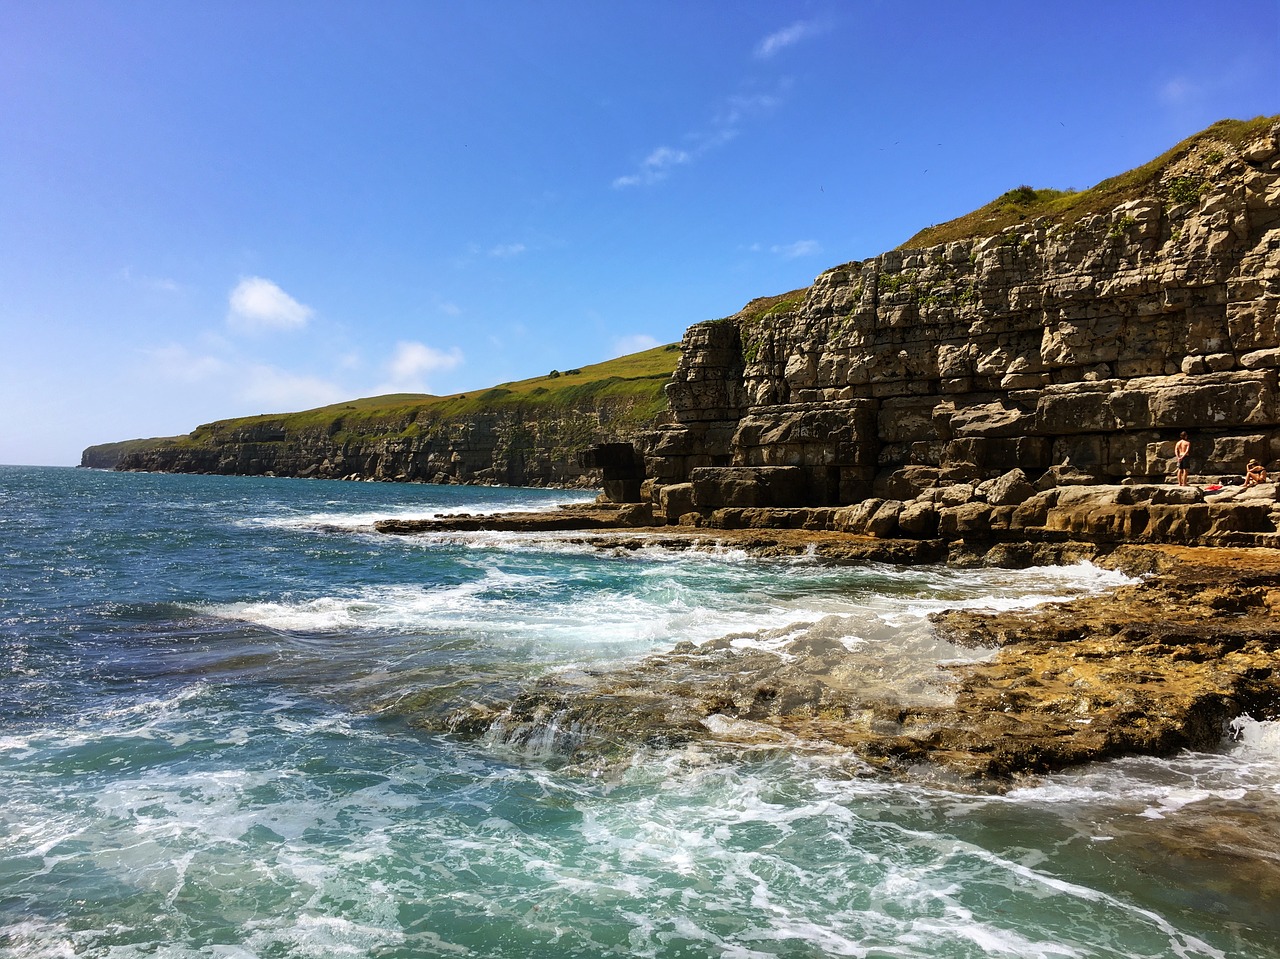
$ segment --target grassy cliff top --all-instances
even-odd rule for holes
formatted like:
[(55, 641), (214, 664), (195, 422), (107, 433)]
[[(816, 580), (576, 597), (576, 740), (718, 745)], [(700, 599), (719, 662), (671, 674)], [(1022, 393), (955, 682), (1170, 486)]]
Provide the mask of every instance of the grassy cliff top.
[(977, 210), (947, 222), (923, 228), (896, 249), (918, 249), (948, 242), (984, 238), (1025, 221), (1045, 218), (1048, 223), (1071, 224), (1091, 214), (1104, 213), (1126, 202), (1143, 197), (1159, 196), (1175, 203), (1196, 200), (1203, 186), (1228, 167), (1241, 145), (1256, 138), (1280, 120), (1280, 115), (1244, 121), (1225, 119), (1186, 139), (1148, 163), (1081, 191), (1034, 188), (1025, 184), (1009, 191)]
[(664, 385), (669, 381), (679, 357), (679, 344), (671, 344), (576, 369), (554, 370), (542, 376), (501, 384), (485, 389), (442, 396), (401, 393), (358, 399), (300, 412), (232, 418), (198, 426), (185, 441), (194, 443), (241, 430), (265, 427), (297, 432), (317, 429), (354, 435), (399, 432), (418, 419), (445, 419), (516, 407), (531, 407), (571, 409), (610, 404), (626, 409), (624, 415), (638, 421), (652, 418), (665, 409)]

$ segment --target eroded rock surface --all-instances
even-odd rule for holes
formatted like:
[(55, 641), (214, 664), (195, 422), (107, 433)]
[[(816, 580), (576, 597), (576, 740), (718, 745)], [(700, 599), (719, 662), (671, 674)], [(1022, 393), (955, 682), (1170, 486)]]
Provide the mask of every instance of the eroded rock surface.
[(1183, 748), (1212, 749), (1221, 742), (1230, 720), (1246, 712), (1259, 720), (1280, 717), (1280, 554), (1270, 550), (1128, 549), (1112, 555), (1112, 562), (1157, 573), (1109, 594), (1025, 611), (993, 613), (954, 611), (936, 615), (932, 626), (887, 639), (881, 649), (849, 651), (840, 616), (829, 617), (776, 651), (739, 645), (732, 636), (697, 646), (687, 642), (626, 669), (547, 677), (507, 702), (471, 705), (421, 720), (464, 733), (559, 737), (559, 748), (585, 764), (642, 746), (670, 747), (696, 740), (738, 745), (847, 749), (878, 770), (1000, 786), (1025, 776), (1130, 753), (1166, 755)]

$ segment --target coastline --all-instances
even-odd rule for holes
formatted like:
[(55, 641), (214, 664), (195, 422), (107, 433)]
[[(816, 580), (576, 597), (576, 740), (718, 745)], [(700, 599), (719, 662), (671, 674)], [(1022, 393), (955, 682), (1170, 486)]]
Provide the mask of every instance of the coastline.
[(485, 735), (491, 728), (554, 723), (582, 734), (565, 745), (575, 761), (588, 765), (609, 760), (618, 747), (668, 747), (701, 740), (734, 747), (848, 750), (872, 773), (925, 778), (960, 787), (1003, 790), (1044, 774), (1102, 759), (1131, 755), (1168, 756), (1182, 749), (1214, 750), (1238, 716), (1267, 721), (1280, 716), (1280, 548), (1158, 544), (1038, 543), (1021, 552), (990, 542), (884, 539), (826, 529), (762, 528), (731, 529), (630, 525), (644, 516), (606, 503), (547, 512), (378, 522), (380, 533), (403, 535), (481, 530), (565, 534), (568, 541), (604, 549), (636, 549), (652, 544), (672, 549), (737, 549), (761, 557), (810, 556), (820, 562), (1010, 566), (1066, 564), (1085, 561), (1141, 578), (1102, 594), (1020, 610), (992, 612), (953, 610), (930, 616), (935, 635), (957, 647), (990, 649), (987, 659), (942, 666), (944, 697), (914, 701), (850, 668), (855, 656), (841, 642), (800, 643), (786, 655), (735, 647), (729, 638), (654, 654), (627, 669), (546, 676), (507, 702), (480, 704), (420, 722), (466, 735)]

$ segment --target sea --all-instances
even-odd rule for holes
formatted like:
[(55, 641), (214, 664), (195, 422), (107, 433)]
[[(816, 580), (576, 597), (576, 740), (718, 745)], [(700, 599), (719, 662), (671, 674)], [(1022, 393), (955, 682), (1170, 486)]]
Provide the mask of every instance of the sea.
[(956, 607), (1009, 609), (1106, 590), (1125, 577), (1095, 566), (1009, 570), (824, 564), (813, 557), (757, 558), (730, 547), (616, 549), (588, 534), (377, 534), (376, 519), (542, 509), (591, 498), (591, 492), (103, 472), (68, 468), (0, 467), (0, 957), (220, 957), (473, 957), (481, 959), (592, 957), (947, 957), (1280, 957), (1280, 727), (1243, 716), (1215, 751), (1109, 761), (995, 790), (878, 773), (834, 747), (798, 742), (746, 747), (724, 733), (732, 718), (709, 718), (706, 741), (666, 749), (624, 745), (599, 762), (582, 762), (554, 730), (458, 734), (439, 718), (475, 702), (498, 703), (550, 675), (624, 667), (683, 642), (771, 646), (818, 628), (904, 686), (904, 696), (947, 696), (944, 666), (985, 654), (930, 640), (929, 612)]

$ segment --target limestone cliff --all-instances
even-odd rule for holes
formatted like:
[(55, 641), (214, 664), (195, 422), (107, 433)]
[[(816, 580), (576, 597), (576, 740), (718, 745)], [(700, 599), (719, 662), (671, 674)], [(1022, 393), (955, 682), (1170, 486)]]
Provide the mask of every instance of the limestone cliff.
[[(1224, 122), (1185, 142), (1145, 168), (1080, 194), (1059, 194), (1037, 207), (1038, 192), (1021, 187), (992, 206), (990, 217), (970, 215), (969, 234), (924, 248), (896, 250), (826, 271), (807, 290), (752, 304), (734, 317), (690, 327), (668, 396), (674, 420), (642, 440), (651, 501), (667, 520), (728, 507), (838, 506), (876, 497), (905, 505), (960, 484), (972, 488), (1017, 468), (1023, 471), (1026, 500), (1044, 474), (1082, 483), (1162, 483), (1171, 474), (1174, 443), (1184, 429), (1192, 438), (1191, 473), (1212, 479), (1240, 474), (1251, 457), (1275, 469), (1280, 459), (1277, 371), (1280, 349), (1280, 117), (1246, 123)], [(983, 222), (1006, 226), (983, 236)]]
[(84, 450), (82, 465), (146, 471), (514, 485), (598, 485), (599, 470), (582, 464), (582, 454), (596, 444), (632, 440), (640, 430), (650, 428), (664, 415), (663, 388), (677, 359), (674, 345), (586, 367), (507, 384), (475, 394), (438, 397), (403, 395), (372, 398), (299, 413), (239, 418), (207, 424), (182, 437), (108, 444)]

